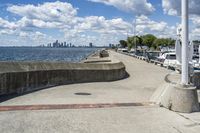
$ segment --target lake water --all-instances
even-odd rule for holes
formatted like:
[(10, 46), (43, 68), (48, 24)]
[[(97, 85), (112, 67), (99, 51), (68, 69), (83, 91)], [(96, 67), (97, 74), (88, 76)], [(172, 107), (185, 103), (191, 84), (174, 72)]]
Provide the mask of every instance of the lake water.
[(55, 61), (74, 62), (78, 62), (85, 58), (89, 55), (97, 50), (96, 48), (33, 48), (15, 47), (0, 47), (0, 61)]

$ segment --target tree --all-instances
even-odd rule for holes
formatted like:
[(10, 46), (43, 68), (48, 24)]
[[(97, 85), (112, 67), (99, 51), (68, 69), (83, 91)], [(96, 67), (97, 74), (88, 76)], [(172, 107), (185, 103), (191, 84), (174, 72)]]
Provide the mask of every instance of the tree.
[(142, 36), (143, 43), (142, 41), (143, 45), (149, 46), (147, 47), (151, 48), (154, 42), (157, 38), (153, 35), (152, 34), (149, 34)]
[(160, 38), (156, 39), (153, 43), (152, 48), (157, 49), (159, 49), (160, 46), (165, 46), (166, 44), (166, 40), (162, 38)]
[(170, 38), (159, 38), (155, 40), (152, 46), (154, 49), (158, 49), (160, 46), (164, 47), (168, 46), (168, 47), (176, 45), (175, 44), (175, 40)]
[(128, 37), (127, 40), (128, 45), (129, 49), (130, 49), (136, 46), (137, 45), (138, 46), (142, 46), (142, 42), (143, 42), (142, 38), (138, 36), (131, 36), (133, 37)]
[(119, 42), (122, 48), (128, 47), (127, 46), (127, 42), (124, 40), (120, 40)]
[(127, 42), (129, 50), (134, 47), (134, 38), (132, 37), (128, 37), (127, 40)]
[(175, 42), (177, 41), (171, 38), (169, 38), (167, 39), (168, 43), (168, 46), (175, 46)]

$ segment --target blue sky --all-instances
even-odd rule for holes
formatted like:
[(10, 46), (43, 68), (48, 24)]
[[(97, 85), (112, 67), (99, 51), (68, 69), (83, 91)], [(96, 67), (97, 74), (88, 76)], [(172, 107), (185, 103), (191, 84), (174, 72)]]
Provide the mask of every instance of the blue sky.
[[(121, 39), (126, 39), (127, 35), (133, 35), (133, 20), (136, 19), (137, 26), (135, 32), (139, 35), (150, 34), (148, 33), (154, 34), (159, 37), (176, 37), (176, 29), (180, 24), (180, 0), (157, 0), (59, 0), (61, 1), (53, 0), (1, 0), (0, 5), (0, 46), (32, 46), (50, 43), (56, 40), (71, 42), (76, 45), (88, 45), (91, 41), (96, 45), (107, 45), (110, 43), (117, 43)], [(200, 22), (198, 21), (199, 17), (199, 9), (191, 4), (191, 28), (190, 30), (192, 38), (198, 39), (200, 31), (199, 28)], [(198, 5), (199, 4), (198, 0), (191, 0)]]

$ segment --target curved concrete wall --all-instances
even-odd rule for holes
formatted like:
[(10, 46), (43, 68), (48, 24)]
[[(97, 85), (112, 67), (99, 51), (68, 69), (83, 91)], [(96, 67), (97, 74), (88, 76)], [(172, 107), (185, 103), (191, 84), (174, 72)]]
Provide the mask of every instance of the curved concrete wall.
[(76, 63), (56, 63), (48, 62), (44, 63), (40, 62), (0, 62), (0, 95), (4, 95), (16, 93), (22, 93), (31, 91), (39, 89), (45, 87), (67, 84), (75, 83), (92, 82), (97, 82), (112, 81), (121, 79), (125, 77), (126, 75), (125, 68), (124, 64), (120, 62), (118, 63), (98, 64)]

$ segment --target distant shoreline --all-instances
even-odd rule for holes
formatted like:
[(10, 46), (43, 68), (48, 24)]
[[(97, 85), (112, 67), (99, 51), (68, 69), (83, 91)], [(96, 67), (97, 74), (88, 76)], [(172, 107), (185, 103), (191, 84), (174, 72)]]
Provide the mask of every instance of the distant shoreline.
[(0, 46), (0, 48), (50, 48), (54, 49), (61, 48), (65, 49), (68, 48), (110, 48), (108, 47), (103, 47), (105, 46), (99, 47), (101, 46), (97, 47), (83, 47), (79, 46), (73, 47), (48, 47), (34, 46)]

